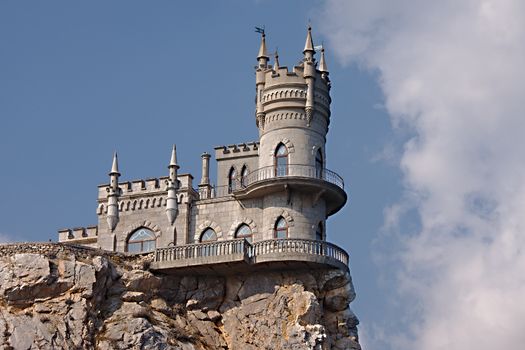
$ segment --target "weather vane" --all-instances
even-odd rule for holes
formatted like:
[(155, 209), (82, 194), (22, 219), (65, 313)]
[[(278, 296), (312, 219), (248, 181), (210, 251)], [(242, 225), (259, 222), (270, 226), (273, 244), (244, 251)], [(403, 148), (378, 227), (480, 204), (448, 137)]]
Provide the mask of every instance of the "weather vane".
[(258, 27), (256, 26), (255, 28), (255, 32), (265, 35), (265, 26), (263, 25), (262, 27)]

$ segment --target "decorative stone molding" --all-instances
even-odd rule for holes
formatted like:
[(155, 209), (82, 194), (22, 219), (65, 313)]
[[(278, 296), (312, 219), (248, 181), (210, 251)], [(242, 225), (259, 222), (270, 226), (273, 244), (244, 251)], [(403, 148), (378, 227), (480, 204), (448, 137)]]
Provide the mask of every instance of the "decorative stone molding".
[(267, 231), (269, 234), (269, 236), (273, 237), (275, 225), (276, 222), (279, 217), (283, 217), (286, 221), (289, 228), (294, 226), (294, 220), (292, 216), (286, 210), (282, 210), (278, 215), (275, 215), (271, 218), (273, 219), (269, 224)]
[(306, 98), (306, 91), (302, 89), (281, 89), (277, 90), (273, 90), (264, 94), (262, 99), (264, 103), (279, 99), (288, 98), (299, 98), (303, 99)]
[(314, 116), (314, 108), (312, 107), (306, 107), (305, 110), (306, 114), (307, 126), (310, 126)]
[(238, 228), (243, 224), (245, 224), (249, 226), (251, 231), (253, 235), (257, 233), (257, 227), (254, 221), (251, 219), (244, 217), (246, 218), (239, 219), (234, 221), (227, 235), (227, 240), (235, 239), (235, 234)]
[(296, 152), (293, 144), (288, 138), (284, 138), (282, 139), (276, 143), (274, 148), (271, 151), (270, 156), (272, 157), (275, 155), (275, 151), (278, 145), (281, 143), (285, 145), (289, 154)]
[(156, 225), (147, 220), (145, 220), (134, 224), (128, 228), (128, 230), (124, 232), (123, 236), (126, 237), (126, 243), (129, 238), (129, 236), (135, 232), (137, 230), (141, 228), (146, 228), (150, 230), (155, 234), (156, 238), (160, 238), (161, 232), (160, 228)]
[(256, 124), (258, 128), (262, 131), (264, 130), (266, 115), (265, 113), (257, 113), (256, 116)]
[(214, 230), (217, 236), (218, 241), (219, 240), (223, 237), (223, 233), (221, 227), (214, 221), (207, 219), (206, 219), (199, 225), (197, 230), (195, 233), (194, 238), (194, 242), (196, 243), (200, 242), (200, 237), (204, 230), (209, 227), (210, 228)]
[(285, 113), (272, 113), (267, 115), (266, 120), (267, 123), (279, 120), (306, 120), (308, 116), (304, 113), (294, 112), (287, 112)]

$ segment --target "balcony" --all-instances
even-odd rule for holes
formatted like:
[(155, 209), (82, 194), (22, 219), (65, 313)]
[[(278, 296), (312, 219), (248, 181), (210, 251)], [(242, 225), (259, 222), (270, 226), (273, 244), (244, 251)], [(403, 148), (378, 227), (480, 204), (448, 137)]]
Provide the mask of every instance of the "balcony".
[(275, 239), (256, 242), (252, 244), (244, 239), (233, 239), (235, 240), (195, 244), (155, 249), (155, 259), (151, 266), (151, 270), (157, 270), (168, 273), (191, 273), (206, 274), (229, 273), (252, 271), (260, 268), (269, 269), (267, 268), (279, 269), (324, 268), (328, 267), (348, 270), (348, 254), (341, 248), (331, 243), (323, 241), (299, 239)]
[(281, 167), (270, 166), (255, 170), (250, 173), (231, 189), (236, 198), (241, 199), (253, 198), (275, 192), (286, 190), (297, 190), (324, 197), (326, 202), (327, 210), (327, 215), (332, 215), (341, 209), (346, 202), (347, 196), (344, 187), (344, 180), (336, 173), (327, 169), (320, 169), (314, 166), (297, 164), (291, 164)]

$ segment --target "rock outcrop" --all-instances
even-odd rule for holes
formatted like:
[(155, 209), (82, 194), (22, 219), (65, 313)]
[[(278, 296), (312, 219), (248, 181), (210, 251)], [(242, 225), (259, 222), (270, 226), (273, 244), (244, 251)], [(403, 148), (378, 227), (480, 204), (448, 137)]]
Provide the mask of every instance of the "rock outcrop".
[(355, 296), (350, 276), (339, 270), (286, 271), (270, 271), (228, 276), (177, 276), (156, 274), (148, 271), (151, 255), (133, 257), (59, 244), (0, 245), (0, 349), (179, 349), (183, 350), (204, 349), (232, 349), (239, 350), (272, 349), (360, 349), (357, 339), (357, 319), (348, 306)]

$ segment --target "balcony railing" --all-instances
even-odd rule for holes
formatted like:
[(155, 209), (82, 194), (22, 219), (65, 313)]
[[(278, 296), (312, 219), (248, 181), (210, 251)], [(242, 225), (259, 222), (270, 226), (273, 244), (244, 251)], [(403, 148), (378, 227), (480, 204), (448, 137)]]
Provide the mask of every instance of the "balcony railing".
[(239, 179), (235, 179), (231, 185), (225, 186), (213, 186), (201, 188), (198, 191), (200, 199), (211, 199), (229, 196), (240, 190), (258, 182), (279, 178), (285, 178), (289, 177), (317, 179), (333, 184), (344, 190), (344, 180), (336, 173), (330, 170), (323, 168), (323, 169), (308, 165), (292, 164), (284, 166), (270, 166), (257, 169), (251, 172), (247, 175)]
[(189, 260), (202, 258), (238, 255), (249, 257), (252, 247), (244, 238), (232, 240), (193, 244), (163, 248), (157, 248), (155, 251), (155, 261), (161, 262), (166, 261), (185, 260)]
[(276, 166), (269, 166), (257, 169), (251, 172), (240, 181), (238, 189), (247, 187), (257, 182), (276, 178), (291, 177), (297, 177), (319, 179), (333, 184), (344, 190), (344, 180), (336, 173), (330, 170), (323, 168), (319, 168), (314, 166), (297, 164), (288, 164), (290, 165)]
[(256, 242), (251, 245), (246, 239), (236, 239), (226, 241), (192, 244), (187, 245), (155, 249), (155, 263), (156, 269), (184, 267), (241, 261), (251, 264), (274, 262), (279, 261), (296, 261), (309, 262), (348, 266), (349, 261), (348, 254), (341, 248), (331, 243), (317, 240), (297, 239), (275, 239)]

